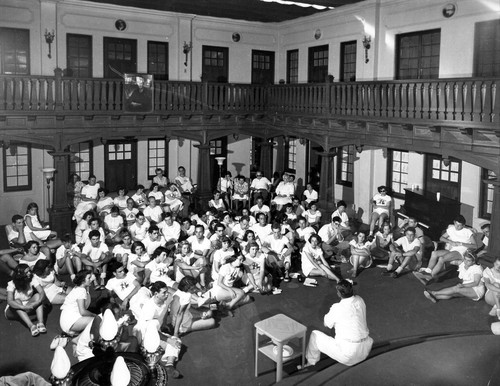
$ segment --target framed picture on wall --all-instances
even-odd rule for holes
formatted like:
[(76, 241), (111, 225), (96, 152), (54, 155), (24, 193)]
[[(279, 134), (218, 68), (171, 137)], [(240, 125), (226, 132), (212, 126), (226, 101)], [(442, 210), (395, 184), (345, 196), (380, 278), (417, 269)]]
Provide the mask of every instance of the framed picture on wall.
[(145, 74), (124, 74), (125, 85), (124, 88), (124, 111), (132, 113), (145, 113), (153, 111), (153, 75)]

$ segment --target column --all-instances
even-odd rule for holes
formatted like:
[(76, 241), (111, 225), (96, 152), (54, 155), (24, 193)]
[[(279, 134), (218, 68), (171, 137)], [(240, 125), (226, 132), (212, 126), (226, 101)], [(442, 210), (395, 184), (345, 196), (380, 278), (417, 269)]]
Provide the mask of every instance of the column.
[(208, 203), (212, 196), (211, 185), (212, 172), (211, 167), (212, 163), (210, 157), (210, 145), (208, 144), (193, 145), (199, 149), (198, 166), (198, 176), (197, 180), (198, 184), (197, 193), (199, 201), (200, 202), (196, 203), (202, 207), (206, 207)]
[(335, 207), (335, 178), (334, 170), (334, 165), (333, 160), (336, 155), (336, 152), (325, 152), (321, 153), (317, 153), (321, 156), (321, 170), (320, 183), (319, 200), (320, 208), (328, 213), (331, 213)]
[(492, 184), (494, 188), (493, 195), (492, 211), (491, 215), (490, 228), (490, 235), (488, 249), (485, 258), (492, 263), (496, 257), (500, 255), (500, 239), (494, 236), (500, 229), (500, 180), (498, 179), (494, 181), (488, 181), (488, 183)]
[[(286, 141), (285, 137), (279, 137), (275, 138), (276, 142), (277, 142), (276, 149), (276, 157), (274, 170), (281, 172), (285, 171), (286, 166), (285, 163), (285, 148), (286, 150), (285, 141)], [(272, 147), (271, 150), (272, 152)]]
[(67, 194), (68, 173), (69, 165), (69, 157), (71, 153), (68, 151), (49, 151), (49, 154), (54, 158), (54, 167), (56, 170), (54, 177), (52, 203), (52, 207), (48, 209), (51, 229), (57, 232), (59, 237), (65, 233), (71, 233), (71, 230), (73, 211), (68, 205)]
[(265, 176), (270, 180), (273, 174), (272, 163), (272, 158), (273, 144), (267, 140), (265, 140), (259, 145), (261, 146), (260, 161), (260, 168)]

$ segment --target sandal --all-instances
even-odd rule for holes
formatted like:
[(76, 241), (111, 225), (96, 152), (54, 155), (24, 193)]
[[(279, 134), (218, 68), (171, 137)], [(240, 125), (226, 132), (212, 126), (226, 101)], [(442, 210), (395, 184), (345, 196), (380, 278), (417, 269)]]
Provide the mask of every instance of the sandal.
[(36, 327), (40, 333), (44, 334), (47, 333), (47, 330), (44, 324), (42, 323), (38, 323), (36, 326)]
[(32, 337), (35, 337), (39, 335), (40, 333), (36, 325), (32, 325), (30, 328), (31, 333)]

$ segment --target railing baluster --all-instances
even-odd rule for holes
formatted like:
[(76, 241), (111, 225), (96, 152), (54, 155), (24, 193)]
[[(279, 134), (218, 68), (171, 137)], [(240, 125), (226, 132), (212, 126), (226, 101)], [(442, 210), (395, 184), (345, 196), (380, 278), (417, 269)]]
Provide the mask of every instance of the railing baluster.
[(492, 82), (490, 89), (491, 97), (491, 104), (489, 118), (489, 122), (494, 122), (496, 101), (496, 83)]
[(482, 82), (480, 90), (480, 114), (479, 112), (480, 121), (483, 122), (485, 113), (485, 108), (486, 90), (487, 86), (486, 83)]
[(471, 109), (470, 113), (471, 121), (475, 121), (474, 120), (475, 111), (474, 113), (475, 108), (476, 97), (477, 89), (477, 84), (475, 83), (473, 83), (471, 87)]
[(31, 79), (30, 84), (30, 109), (33, 111), (38, 111), (39, 109), (39, 103), (38, 84), (39, 82), (35, 79)]
[(450, 85), (449, 82), (446, 82), (445, 85), (444, 99), (445, 103), (444, 110), (444, 119), (446, 120), (448, 119), (449, 107), (450, 100), (449, 102), (450, 89)]

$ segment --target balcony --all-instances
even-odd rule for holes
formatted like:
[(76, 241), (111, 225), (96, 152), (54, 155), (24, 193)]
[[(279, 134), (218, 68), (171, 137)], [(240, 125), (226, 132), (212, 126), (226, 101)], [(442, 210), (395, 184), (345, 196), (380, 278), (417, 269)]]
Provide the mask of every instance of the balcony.
[[(496, 96), (497, 85), (500, 79), (470, 78), (411, 81), (381, 81), (316, 84), (274, 85), (270, 86), (170, 81), (154, 81), (154, 111), (149, 115), (180, 114), (224, 114), (241, 113), (306, 115), (322, 117), (331, 117), (411, 120), (415, 122), (432, 120), (490, 126), (499, 122), (500, 104)], [(124, 99), (123, 94), (124, 82), (120, 79), (93, 79), (38, 76), (5, 76), (0, 76), (0, 114), (4, 116), (11, 115), (119, 115), (123, 114)]]

